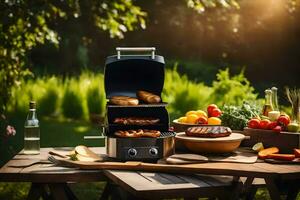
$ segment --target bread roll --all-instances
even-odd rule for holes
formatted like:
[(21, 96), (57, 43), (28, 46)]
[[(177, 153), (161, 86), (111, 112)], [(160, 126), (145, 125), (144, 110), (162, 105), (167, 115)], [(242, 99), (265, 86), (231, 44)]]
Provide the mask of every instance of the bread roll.
[(128, 106), (134, 105), (138, 105), (139, 104), (139, 100), (138, 99), (126, 96), (114, 96), (110, 99), (110, 103), (117, 105)]
[(137, 97), (141, 100), (147, 103), (152, 104), (159, 103), (161, 102), (161, 98), (159, 96), (149, 92), (145, 91), (138, 91), (137, 93)]

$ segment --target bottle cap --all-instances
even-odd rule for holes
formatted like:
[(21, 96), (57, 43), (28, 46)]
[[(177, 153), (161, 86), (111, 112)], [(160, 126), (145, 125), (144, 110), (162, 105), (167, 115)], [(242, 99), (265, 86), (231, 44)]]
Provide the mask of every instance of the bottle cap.
[(267, 94), (271, 94), (272, 92), (272, 90), (268, 89), (266, 89), (265, 92)]
[(36, 109), (36, 102), (34, 101), (30, 101), (29, 106), (30, 109)]

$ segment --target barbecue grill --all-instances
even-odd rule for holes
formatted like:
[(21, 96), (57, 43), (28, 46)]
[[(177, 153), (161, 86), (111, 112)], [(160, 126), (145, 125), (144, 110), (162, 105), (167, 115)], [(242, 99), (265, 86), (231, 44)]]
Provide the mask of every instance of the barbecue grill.
[[(126, 161), (132, 160), (145, 161), (154, 161), (170, 155), (174, 153), (174, 139), (175, 133), (169, 131), (169, 116), (166, 107), (167, 103), (163, 102), (155, 104), (150, 104), (140, 101), (139, 105), (131, 106), (112, 105), (107, 100), (106, 109), (106, 124), (105, 133), (107, 137), (107, 152), (109, 157), (117, 160)], [(163, 89), (165, 72), (164, 67), (165, 64), (163, 56), (155, 55), (155, 48), (116, 48), (118, 55), (110, 56), (106, 59), (104, 75), (106, 99), (110, 99), (114, 96), (127, 96), (137, 98), (136, 92), (142, 90), (147, 91), (160, 96)], [(115, 136), (114, 133), (119, 130), (136, 130), (138, 129), (144, 129), (157, 130), (161, 132), (160, 137), (154, 138), (148, 138), (144, 137), (138, 138), (120, 138)], [(159, 123), (150, 125), (133, 125), (115, 124), (114, 119), (124, 117), (148, 117), (160, 119)], [(134, 55), (122, 54), (125, 52), (134, 52)]]

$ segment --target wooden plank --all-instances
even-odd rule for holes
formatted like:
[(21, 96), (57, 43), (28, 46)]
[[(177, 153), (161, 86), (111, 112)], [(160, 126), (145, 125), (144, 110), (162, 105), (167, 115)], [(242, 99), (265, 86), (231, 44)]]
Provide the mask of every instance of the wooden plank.
[[(188, 173), (192, 174), (196, 173), (209, 174), (221, 175), (238, 176), (249, 176), (262, 177), (278, 176), (277, 171), (263, 169), (251, 164), (229, 163), (206, 163), (198, 164), (176, 165), (159, 164), (136, 162), (126, 162), (122, 163), (118, 162), (93, 162), (95, 163), (79, 161), (61, 160), (61, 162), (65, 164), (83, 169), (87, 169), (116, 170), (114, 169), (123, 170), (140, 171), (172, 173)], [(300, 172), (292, 172), (295, 173), (300, 173)]]
[(250, 136), (250, 140), (245, 140), (242, 142), (242, 146), (246, 146), (251, 147), (255, 144), (259, 142), (263, 142), (264, 146), (267, 147), (275, 146), (279, 148), (281, 153), (290, 153), (292, 152), (294, 148), (299, 148), (300, 134), (289, 133), (287, 132), (283, 132), (279, 134), (271, 130), (254, 129), (246, 128), (245, 128), (243, 132), (244, 135), (249, 136)]
[(163, 173), (156, 173), (138, 172), (138, 174), (149, 180), (153, 183), (162, 184), (172, 184), (189, 183), (183, 179), (182, 179), (177, 176), (169, 174)]
[[(36, 182), (40, 183), (45, 182), (46, 179), (49, 182), (57, 182), (58, 180), (64, 182), (73, 181), (77, 182), (96, 181), (103, 181), (108, 180), (105, 178), (101, 170), (80, 170), (73, 168), (57, 167), (50, 164), (38, 164), (28, 167), (9, 167), (12, 166), (17, 166), (24, 165), (39, 161), (46, 161), (48, 157), (48, 152), (54, 149), (57, 151), (68, 153), (71, 148), (41, 148), (41, 153), (38, 155), (26, 155), (21, 152), (17, 155), (0, 169), (0, 181), (7, 182)], [(90, 148), (95, 152), (99, 153), (103, 153), (107, 150), (103, 147)]]
[(211, 186), (215, 187), (222, 186), (228, 186), (232, 185), (233, 179), (233, 177), (232, 176), (210, 175), (197, 175), (197, 178), (205, 182)]
[(110, 179), (135, 196), (139, 197), (148, 198), (166, 198), (189, 197), (212, 197), (219, 193), (224, 191), (224, 188), (230, 188), (232, 181), (232, 177), (229, 182), (220, 182), (217, 184), (217, 179), (214, 179), (214, 186), (207, 183), (197, 176), (178, 175), (174, 175), (162, 173), (145, 173), (125, 171), (109, 170), (105, 170), (104, 172)]
[(294, 178), (300, 178), (300, 165), (287, 165), (279, 164), (261, 163), (254, 163), (253, 165), (256, 167), (267, 170), (273, 171), (273, 172), (284, 176), (286, 174), (292, 174), (296, 177)]
[(196, 185), (202, 188), (206, 187), (210, 187), (210, 185), (205, 182), (201, 180), (201, 178), (195, 176), (181, 175), (175, 175), (177, 176), (184, 180), (188, 182)]

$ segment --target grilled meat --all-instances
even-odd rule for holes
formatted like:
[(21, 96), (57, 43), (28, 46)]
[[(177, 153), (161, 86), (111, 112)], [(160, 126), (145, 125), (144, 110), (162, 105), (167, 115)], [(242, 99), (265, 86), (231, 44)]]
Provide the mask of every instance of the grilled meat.
[(124, 117), (122, 118), (115, 118), (114, 121), (115, 124), (132, 125), (152, 125), (156, 124), (161, 120), (157, 118), (145, 117)]
[(151, 130), (143, 129), (145, 130), (140, 129), (138, 130), (127, 130), (123, 131), (121, 130), (114, 132), (115, 136), (129, 138), (147, 137), (151, 137), (156, 138), (160, 136), (161, 132), (157, 130)]
[(187, 129), (185, 133), (186, 133), (187, 136), (200, 137), (210, 138), (223, 137), (229, 136), (232, 132), (230, 128), (229, 127), (219, 126), (199, 126), (195, 127), (191, 127)]

